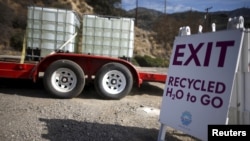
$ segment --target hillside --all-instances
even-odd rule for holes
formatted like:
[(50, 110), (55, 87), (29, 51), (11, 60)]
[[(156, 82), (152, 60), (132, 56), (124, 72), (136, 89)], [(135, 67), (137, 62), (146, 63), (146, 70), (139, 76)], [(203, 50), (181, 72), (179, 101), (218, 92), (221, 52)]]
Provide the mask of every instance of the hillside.
[[(204, 31), (210, 31), (209, 23), (215, 22), (217, 26), (217, 30), (221, 30), (226, 28), (228, 18), (236, 16), (243, 15), (245, 19), (245, 27), (248, 28), (250, 27), (250, 8), (245, 8), (237, 9), (233, 11), (224, 11), (209, 13), (207, 21), (204, 20), (205, 12), (189, 11), (180, 13), (168, 14), (166, 15), (158, 11), (144, 8), (138, 8), (138, 13), (137, 17), (135, 30), (135, 34), (134, 55), (138, 55), (142, 56), (146, 55), (154, 58), (156, 57), (166, 59), (168, 60), (170, 57), (174, 39), (178, 33), (179, 27), (190, 25), (192, 34), (197, 33), (198, 25), (204, 25)], [(0, 54), (20, 54), (20, 51), (22, 44), (23, 37), (25, 32), (27, 16), (27, 6), (35, 5), (36, 6), (51, 7), (68, 9), (72, 9), (81, 15), (88, 13), (94, 13), (95, 9), (88, 5), (85, 0), (34, 0), (28, 1), (10, 0), (6, 1), (4, 0), (0, 0), (0, 30), (3, 32), (0, 36)], [(135, 13), (136, 9), (132, 10), (119, 12), (118, 15), (122, 16), (135, 18)]]
[[(19, 55), (22, 44), (22, 40), (25, 32), (27, 15), (27, 6), (33, 5), (37, 6), (48, 7), (52, 7), (68, 9), (72, 9), (80, 15), (88, 13), (94, 13), (92, 7), (88, 5), (85, 1), (79, 0), (57, 0), (53, 1), (45, 0), (37, 0), (32, 3), (28, 1), (9, 0), (9, 1), (0, 0), (0, 12), (1, 12), (0, 16), (3, 20), (0, 23), (0, 29), (4, 34), (0, 34), (0, 50), (1, 50), (0, 54), (10, 54)], [(155, 42), (156, 33), (147, 31), (147, 30), (141, 28), (135, 27), (135, 40), (134, 55), (147, 55), (152, 57), (159, 56), (161, 57), (170, 56), (169, 51), (168, 51), (161, 47), (162, 45)]]
[(10, 0), (6, 1), (4, 0), (0, 0), (0, 20), (1, 18), (0, 25), (0, 30), (4, 33), (0, 35), (0, 54), (12, 54), (16, 55), (20, 54), (20, 49), (22, 45), (22, 41), (25, 31), (27, 23), (27, 7), (30, 6), (34, 6), (49, 7), (67, 9), (71, 9), (75, 11), (80, 14), (87, 14), (85, 13), (92, 14), (93, 12), (93, 8), (87, 4), (84, 0), (36, 0), (30, 1)]

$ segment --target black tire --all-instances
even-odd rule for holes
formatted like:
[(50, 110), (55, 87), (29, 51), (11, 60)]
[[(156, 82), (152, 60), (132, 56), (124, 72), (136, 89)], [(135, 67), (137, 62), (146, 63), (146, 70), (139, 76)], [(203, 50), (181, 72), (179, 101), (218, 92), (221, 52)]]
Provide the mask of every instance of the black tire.
[(98, 94), (102, 97), (106, 99), (110, 99), (117, 100), (122, 98), (129, 94), (133, 86), (133, 78), (131, 73), (129, 69), (125, 66), (119, 63), (109, 63), (102, 66), (102, 67), (96, 75), (94, 83), (96, 89)]
[(81, 67), (76, 63), (72, 61), (68, 60), (60, 60), (53, 62), (46, 70), (43, 79), (43, 83), (46, 90), (51, 94), (56, 97), (61, 98), (72, 98), (77, 96), (80, 95), (84, 87), (85, 83), (85, 75)]

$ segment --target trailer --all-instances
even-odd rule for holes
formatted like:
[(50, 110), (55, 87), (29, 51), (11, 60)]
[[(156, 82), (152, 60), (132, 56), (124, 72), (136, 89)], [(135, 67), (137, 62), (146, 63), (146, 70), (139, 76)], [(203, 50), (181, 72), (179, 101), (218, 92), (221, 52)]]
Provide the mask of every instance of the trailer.
[(165, 83), (166, 78), (166, 74), (153, 72), (141, 71), (129, 62), (124, 60), (108, 57), (88, 55), (83, 54), (65, 53), (56, 53), (46, 57), (40, 61), (25, 61), (24, 63), (20, 63), (20, 59), (15, 57), (5, 56), (0, 57), (0, 78), (23, 79), (29, 79), (36, 83), (39, 77), (42, 77), (44, 86), (46, 90), (54, 96), (61, 98), (72, 98), (78, 96), (82, 92), (84, 87), (87, 83), (94, 82), (95, 87), (99, 95), (104, 98), (113, 99), (120, 99), (124, 97), (129, 94), (133, 86), (140, 87), (141, 84), (146, 81)]
[(49, 93), (58, 98), (73, 98), (81, 94), (86, 84), (92, 81), (98, 94), (106, 99), (120, 99), (128, 95), (134, 86), (140, 87), (142, 83), (147, 81), (165, 83), (167, 75), (163, 73), (143, 71), (138, 67), (134, 66), (130, 61), (133, 49), (133, 21), (126, 19), (120, 19), (109, 17), (103, 17), (92, 15), (85, 15), (83, 23), (83, 33), (82, 40), (83, 44), (80, 51), (75, 47), (78, 41), (77, 37), (79, 22), (75, 22), (77, 16), (71, 11), (66, 10), (36, 7), (29, 7), (28, 12), (28, 23), (26, 35), (21, 56), (14, 56), (0, 55), (0, 78), (23, 79), (29, 79), (35, 83), (41, 76), (43, 81), (44, 87)]

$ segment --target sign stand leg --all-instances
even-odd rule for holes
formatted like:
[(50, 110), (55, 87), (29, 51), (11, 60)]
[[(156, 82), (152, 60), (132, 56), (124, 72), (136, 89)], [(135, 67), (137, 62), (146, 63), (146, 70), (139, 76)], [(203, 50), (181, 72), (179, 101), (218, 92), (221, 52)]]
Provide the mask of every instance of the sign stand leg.
[(160, 132), (159, 130), (158, 139), (157, 141), (165, 141), (166, 132), (167, 128), (167, 126), (161, 123)]

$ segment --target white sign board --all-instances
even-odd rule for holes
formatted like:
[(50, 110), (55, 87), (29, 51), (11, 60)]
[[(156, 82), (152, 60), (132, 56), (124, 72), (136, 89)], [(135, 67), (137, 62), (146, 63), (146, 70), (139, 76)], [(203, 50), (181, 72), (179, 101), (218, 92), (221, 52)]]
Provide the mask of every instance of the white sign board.
[(207, 140), (207, 129), (209, 124), (226, 124), (227, 115), (228, 111), (231, 93), (238, 60), (243, 37), (243, 32), (240, 30), (229, 30), (225, 31), (214, 32), (202, 34), (198, 34), (187, 36), (176, 37), (170, 63), (163, 95), (160, 117), (160, 122), (165, 125), (179, 130), (203, 140)]

